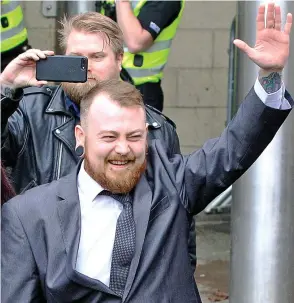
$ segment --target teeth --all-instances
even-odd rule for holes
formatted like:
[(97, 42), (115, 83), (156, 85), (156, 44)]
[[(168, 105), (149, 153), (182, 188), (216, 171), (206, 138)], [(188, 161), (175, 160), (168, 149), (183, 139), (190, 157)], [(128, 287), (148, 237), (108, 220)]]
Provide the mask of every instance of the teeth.
[(113, 164), (118, 165), (124, 165), (128, 163), (128, 161), (109, 161)]

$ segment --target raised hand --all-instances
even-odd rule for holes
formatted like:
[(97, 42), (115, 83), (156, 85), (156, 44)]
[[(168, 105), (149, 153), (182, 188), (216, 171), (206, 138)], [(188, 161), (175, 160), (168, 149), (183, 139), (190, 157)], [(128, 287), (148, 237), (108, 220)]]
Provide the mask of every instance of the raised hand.
[(36, 49), (29, 49), (29, 50), (21, 54), (9, 63), (1, 74), (0, 79), (1, 84), (6, 84), (13, 88), (20, 88), (30, 86), (41, 86), (47, 84), (47, 81), (40, 81), (36, 80), (36, 61), (47, 58), (46, 56), (54, 55), (54, 51), (43, 51)]
[(292, 14), (288, 13), (283, 31), (281, 27), (281, 10), (279, 6), (269, 2), (267, 10), (266, 21), (265, 23), (265, 5), (261, 5), (259, 8), (256, 23), (257, 29), (255, 46), (252, 48), (243, 41), (238, 39), (234, 40), (234, 44), (240, 49), (245, 52), (252, 61), (265, 71), (275, 71), (280, 72), (284, 67), (289, 56), (290, 35), (292, 23)]

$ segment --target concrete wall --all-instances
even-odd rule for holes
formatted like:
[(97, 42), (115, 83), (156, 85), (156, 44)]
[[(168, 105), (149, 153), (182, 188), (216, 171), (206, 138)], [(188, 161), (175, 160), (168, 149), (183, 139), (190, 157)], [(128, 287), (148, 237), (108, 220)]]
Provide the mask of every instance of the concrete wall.
[[(236, 12), (236, 1), (225, 2), (221, 1), (187, 1), (183, 17), (173, 44), (163, 83), (165, 98), (165, 106), (164, 113), (176, 122), (183, 152), (186, 153), (201, 146), (207, 138), (218, 136), (225, 125), (226, 116), (227, 94), (229, 31), (231, 23)], [(55, 32), (56, 20), (52, 18), (44, 18), (41, 12), (41, 1), (23, 1), (25, 21), (28, 29), (30, 43), (34, 47), (42, 49), (55, 49)]]
[(227, 96), (228, 62), (229, 32), (232, 20), (236, 13), (236, 2), (231, 1), (227, 2), (219, 1), (187, 1), (185, 9), (181, 23), (172, 47), (170, 58), (166, 69), (164, 82), (163, 84), (166, 100), (164, 113), (174, 120), (177, 124), (178, 132), (180, 139), (183, 153), (189, 152), (199, 147), (209, 138), (218, 136), (225, 125), (226, 116)]

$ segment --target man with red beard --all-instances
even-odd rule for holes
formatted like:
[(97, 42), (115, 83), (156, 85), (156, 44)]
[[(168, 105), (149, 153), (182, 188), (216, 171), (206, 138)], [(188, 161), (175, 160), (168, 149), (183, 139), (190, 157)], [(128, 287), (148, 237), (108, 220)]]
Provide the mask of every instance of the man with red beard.
[[(90, 89), (102, 80), (119, 79), (123, 54), (123, 35), (116, 22), (98, 13), (91, 12), (70, 17), (70, 19), (64, 18), (61, 23), (62, 27), (60, 31), (60, 44), (66, 55), (80, 55), (88, 57), (88, 79), (86, 83), (63, 83), (59, 86), (47, 86), (47, 81), (37, 81), (35, 77), (36, 73), (36, 62), (54, 54), (54, 52), (31, 49), (20, 55), (9, 64), (0, 76), (1, 85), (2, 145), (2, 159), (5, 166), (11, 168), (13, 184), (17, 193), (23, 192), (32, 187), (50, 182), (69, 173), (77, 163), (80, 155), (79, 150), (75, 150), (76, 141), (74, 135), (74, 128), (80, 121), (80, 112), (79, 105), (82, 98), (88, 93)], [(166, 151), (169, 156), (180, 152), (178, 139), (173, 122), (149, 106), (146, 106), (147, 123), (149, 124), (149, 139), (159, 139), (166, 145)]]
[[(30, 190), (4, 204), (2, 211), (2, 302), (82, 302), (119, 303), (123, 302), (138, 303), (201, 303), (193, 277), (187, 245), (189, 224), (192, 216), (202, 211), (213, 198), (232, 184), (250, 167), (270, 142), (290, 112), (294, 102), (288, 94), (281, 98), (283, 87), (262, 101), (252, 89), (241, 106), (237, 114), (219, 138), (209, 140), (201, 149), (187, 156), (178, 154), (168, 158), (162, 140), (153, 140), (147, 145), (148, 125), (146, 121), (146, 111), (140, 92), (131, 84), (117, 80), (110, 80), (93, 87), (81, 102), (81, 124), (75, 127), (76, 145), (81, 147), (82, 159), (72, 173), (56, 181)], [(266, 105), (268, 98), (274, 109)]]
[[(19, 193), (37, 185), (44, 184), (68, 174), (77, 163), (79, 155), (75, 150), (74, 126), (79, 122), (79, 107), (80, 101), (90, 89), (102, 80), (119, 78), (123, 53), (123, 36), (116, 22), (98, 13), (91, 12), (78, 15), (68, 19), (64, 18), (60, 32), (60, 45), (64, 50), (66, 55), (80, 55), (88, 57), (88, 79), (86, 83), (62, 83), (59, 87), (45, 86), (47, 81), (37, 81), (35, 77), (36, 71), (36, 62), (49, 56), (54, 55), (54, 51), (43, 51), (32, 49), (20, 55), (8, 65), (1, 75), (2, 93), (2, 158), (5, 165), (12, 168), (12, 176), (15, 189)], [(178, 139), (173, 122), (157, 112), (149, 105), (146, 109), (150, 133), (149, 139), (157, 138), (165, 142), (167, 154), (171, 155), (180, 152)], [(25, 170), (25, 174), (20, 173)]]
[[(3, 101), (1, 99), (2, 157), (5, 166), (11, 168), (13, 184), (17, 193), (23, 192), (30, 188), (50, 182), (68, 174), (77, 163), (80, 155), (79, 149), (75, 150), (74, 128), (80, 119), (79, 103), (89, 90), (101, 80), (118, 79), (120, 74), (123, 52), (123, 35), (116, 22), (98, 13), (91, 12), (74, 16), (69, 19), (65, 18), (61, 21), (60, 38), (60, 46), (66, 55), (80, 55), (88, 57), (88, 81), (84, 83), (63, 83), (59, 86), (47, 86), (45, 81), (37, 81), (35, 77), (36, 71), (36, 61), (43, 59), (47, 56), (54, 55), (54, 51), (41, 51), (33, 48), (19, 56), (8, 65), (0, 77)], [(169, 119), (146, 104), (146, 113), (149, 130), (148, 140), (157, 139), (161, 140), (165, 146), (167, 155), (171, 156), (175, 153), (180, 153), (179, 141), (174, 123)], [(195, 225), (192, 219), (191, 230), (191, 235), (188, 243), (191, 257), (191, 265), (195, 270), (196, 262)]]

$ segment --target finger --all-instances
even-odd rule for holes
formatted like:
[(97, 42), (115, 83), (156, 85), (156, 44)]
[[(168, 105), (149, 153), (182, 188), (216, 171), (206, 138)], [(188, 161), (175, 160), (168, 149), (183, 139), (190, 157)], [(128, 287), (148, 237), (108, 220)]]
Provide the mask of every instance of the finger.
[(290, 13), (287, 14), (286, 23), (284, 28), (284, 32), (289, 35), (290, 35), (292, 24), (292, 14)]
[(42, 52), (47, 56), (51, 56), (54, 55), (54, 51), (48, 50), (46, 50)]
[(34, 58), (36, 57), (34, 56), (35, 54), (38, 58), (45, 59), (46, 57), (46, 56), (45, 52), (40, 50), (41, 49), (30, 49), (24, 53), (27, 54), (32, 55), (32, 53)]
[(238, 39), (235, 39), (233, 42), (236, 47), (237, 47), (244, 52), (250, 57), (252, 56), (253, 50), (250, 46), (243, 41)]
[(257, 31), (263, 30), (265, 27), (265, 5), (263, 4), (259, 6), (258, 13), (256, 21), (256, 25)]
[(281, 30), (281, 10), (279, 5), (275, 5), (275, 29), (279, 31)]
[(33, 56), (35, 59), (37, 55), (38, 59), (37, 59), (38, 61), (41, 57), (41, 59), (45, 59), (46, 57), (46, 55), (41, 50), (37, 49), (31, 49), (26, 52), (29, 56)]
[(39, 81), (37, 82), (37, 86), (40, 86), (38, 87), (45, 85), (49, 84), (48, 83), (47, 81)]
[(266, 21), (266, 28), (273, 28), (275, 27), (274, 10), (274, 3), (269, 3), (267, 8)]
[(26, 61), (31, 61), (29, 60), (38, 61), (39, 59), (39, 58), (34, 52), (30, 52), (28, 51), (19, 55), (19, 59)]
[(46, 81), (39, 81), (35, 80), (37, 81), (31, 81), (33, 82), (29, 84), (32, 86), (34, 86), (41, 87), (48, 84), (48, 82)]
[(46, 54), (42, 51), (38, 49), (34, 49), (34, 52), (39, 58), (44, 59), (46, 58)]

